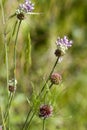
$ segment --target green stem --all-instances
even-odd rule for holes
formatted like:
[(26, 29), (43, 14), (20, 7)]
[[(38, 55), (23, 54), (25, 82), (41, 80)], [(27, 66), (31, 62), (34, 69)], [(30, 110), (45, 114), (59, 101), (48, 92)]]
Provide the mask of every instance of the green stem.
[[(9, 110), (11, 105), (11, 102), (13, 98), (13, 95), (10, 93), (8, 98), (8, 103), (6, 108), (7, 109), (4, 115), (4, 122), (6, 122), (7, 121), (7, 118), (9, 120)], [(8, 46), (11, 41), (11, 40), (15, 32), (16, 29), (16, 26), (17, 26), (17, 21), (16, 21), (10, 38), (8, 42)], [(6, 53), (6, 59), (8, 58), (7, 53)], [(7, 80), (7, 84), (8, 84), (8, 80)], [(8, 67), (7, 67), (7, 70), (8, 70)], [(7, 64), (8, 62), (6, 62)], [(7, 45), (7, 44), (6, 44)], [(7, 52), (7, 51), (6, 51)], [(6, 60), (7, 61), (7, 60)], [(8, 66), (8, 65), (7, 65)], [(8, 74), (8, 73), (7, 73)], [(8, 77), (8, 76), (7, 77)], [(8, 89), (9, 89), (9, 88)]]
[(45, 117), (43, 120), (43, 126), (42, 130), (45, 130)]
[(2, 125), (3, 123), (2, 128), (5, 130), (6, 130), (5, 123), (4, 122), (4, 118), (2, 110), (2, 106), (1, 108), (1, 110), (2, 122), (3, 122)]
[(2, 16), (3, 25), (5, 25), (5, 18), (4, 11), (3, 7), (2, 0), (1, 0), (1, 4), (0, 2), (1, 6)]
[[(6, 113), (5, 114), (4, 122), (6, 122), (8, 118), (9, 121), (9, 112), (11, 105), (14, 95), (14, 93), (11, 94), (10, 92), (9, 98), (9, 102), (7, 106), (8, 106), (7, 109)], [(14, 71), (16, 71), (16, 47), (18, 35), (19, 30), (21, 22), (21, 20), (18, 25), (18, 27), (15, 40), (14, 51)], [(16, 78), (16, 73), (14, 73), (14, 80), (15, 78), (16, 80), (15, 76)], [(15, 26), (13, 31), (14, 33), (15, 28)], [(15, 80), (14, 81), (14, 87), (15, 85)], [(14, 23), (17, 24), (17, 23), (18, 22)], [(13, 34), (12, 33), (12, 35), (13, 35)]]
[(19, 21), (18, 27), (15, 40), (14, 51), (14, 87), (15, 85), (16, 73), (16, 49), (18, 36), (19, 31), (21, 23), (21, 21)]
[(6, 114), (5, 112), (4, 122), (6, 122), (9, 117), (9, 111), (13, 97), (13, 93), (11, 96), (10, 94), (9, 103), (8, 104)]
[(5, 56), (6, 60), (5, 58), (6, 64), (6, 71), (7, 77), (6, 75), (7, 79), (7, 91), (8, 89), (8, 82), (9, 78), (8, 69), (8, 51), (7, 44), (6, 31), (5, 27), (6, 23), (5, 19), (4, 10), (2, 2), (2, 0), (1, 0), (1, 4), (2, 16), (3, 27), (4, 27), (3, 31), (3, 35), (5, 47)]
[(13, 31), (11, 33), (10, 37), (8, 41), (8, 47), (11, 42), (13, 36), (14, 36), (16, 29), (18, 20), (17, 22), (17, 19), (13, 27)]
[[(11, 94), (10, 94), (8, 98), (8, 103), (6, 107), (7, 110), (8, 110), (9, 103)], [(7, 112), (8, 111), (6, 111), (4, 115), (4, 119), (5, 119)]]
[[(2, 16), (3, 30), (3, 36), (5, 48), (5, 54), (6, 68), (6, 72), (7, 84), (7, 88), (6, 95), (7, 95), (10, 93), (7, 94), (8, 90), (8, 84), (9, 78), (8, 65), (8, 48), (7, 44), (6, 31), (6, 24), (5, 17), (4, 13), (5, 15), (3, 6), (2, 1), (2, 0), (1, 1), (1, 3), (0, 4), (1, 4)], [(9, 119), (8, 121), (8, 130), (9, 128)], [(8, 114), (8, 116), (9, 116), (9, 115)], [(4, 124), (3, 123), (3, 125), (4, 125)]]
[(31, 108), (28, 113), (24, 124), (22, 128), (22, 130), (24, 130), (24, 128), (25, 128), (29, 117), (32, 110)]
[[(21, 24), (21, 20), (18, 25), (18, 27), (15, 40), (14, 51), (14, 87), (15, 85), (16, 74), (15, 70), (16, 72), (16, 47), (18, 35), (19, 29)], [(9, 112), (11, 105), (14, 95), (14, 93), (12, 93), (9, 100), (8, 108), (8, 112), (6, 114), (5, 119), (5, 123), (8, 118), (9, 121)]]
[[(16, 74), (16, 47), (18, 36), (19, 31), (21, 23), (21, 20), (18, 25), (18, 27), (15, 40), (14, 51), (14, 87), (16, 84), (15, 85)], [(8, 106), (8, 111), (6, 113), (5, 118), (5, 122), (6, 122), (8, 118), (9, 121), (9, 112), (11, 105), (14, 95), (14, 94), (13, 92), (10, 96)], [(17, 24), (17, 23), (16, 22), (16, 24)], [(14, 30), (13, 29), (13, 31), (14, 31)]]
[[(50, 73), (48, 78), (45, 83), (40, 92), (36, 98), (36, 100), (39, 96), (40, 98), (40, 96), (45, 88), (45, 87), (49, 80), (51, 75), (53, 72), (58, 62), (59, 58), (60, 57), (58, 57)], [(33, 106), (32, 106), (27, 115), (27, 117), (23, 126), (22, 130), (24, 130), (24, 128), (25, 128), (29, 117), (32, 111)], [(34, 116), (34, 115), (33, 113), (32, 118), (30, 118), (29, 125), (28, 125), (29, 127), (30, 123), (32, 120)], [(50, 89), (52, 85), (50, 85), (49, 87)], [(27, 130), (26, 128), (25, 130)]]
[(28, 123), (29, 124), (25, 126), (25, 130), (29, 130), (28, 129), (33, 118), (36, 112), (36, 110), (32, 115)]
[[(44, 104), (46, 101), (46, 96), (48, 92), (48, 90), (47, 90), (44, 95)], [(50, 90), (53, 85), (53, 83), (51, 83), (49, 87)]]
[(16, 13), (15, 13), (11, 15), (10, 15), (8, 19), (10, 19), (14, 17), (15, 15), (16, 17)]
[(40, 92), (37, 97), (39, 97), (43, 91), (50, 78), (50, 77), (54, 70), (58, 62), (59, 58), (59, 56), (56, 60), (54, 65), (47, 79)]
[(16, 30), (17, 24), (18, 21), (16, 19), (16, 22), (15, 22), (12, 34), (13, 37), (14, 35)]
[(9, 78), (8, 65), (8, 55), (7, 44), (5, 44), (5, 48), (6, 56), (6, 64), (7, 76), (7, 91), (8, 89), (8, 84)]

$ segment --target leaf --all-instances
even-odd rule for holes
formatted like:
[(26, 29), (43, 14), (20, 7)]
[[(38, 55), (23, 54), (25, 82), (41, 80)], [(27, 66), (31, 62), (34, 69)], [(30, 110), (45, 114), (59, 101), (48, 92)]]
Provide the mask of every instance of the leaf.
[(26, 97), (26, 99), (29, 105), (30, 105), (30, 101), (28, 97)]
[(38, 15), (43, 14), (45, 13), (41, 13), (35, 12), (37, 13), (31, 12), (26, 13), (29, 15)]

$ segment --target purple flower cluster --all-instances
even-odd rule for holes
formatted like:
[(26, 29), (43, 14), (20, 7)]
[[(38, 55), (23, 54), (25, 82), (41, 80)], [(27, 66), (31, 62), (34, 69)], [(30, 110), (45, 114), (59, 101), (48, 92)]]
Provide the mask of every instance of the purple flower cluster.
[(32, 12), (34, 9), (34, 4), (30, 1), (32, 0), (25, 0), (25, 2), (24, 3), (19, 5), (19, 7), (16, 12), (16, 14), (25, 13)]
[(67, 37), (68, 36), (64, 36), (64, 38), (60, 38), (59, 36), (56, 42), (57, 45), (59, 46), (63, 45), (63, 46), (67, 47), (67, 48), (72, 46), (72, 40), (69, 41)]
[(65, 36), (62, 38), (58, 37), (56, 41), (56, 44), (59, 50), (61, 50), (62, 54), (65, 54), (66, 50), (70, 47), (71, 47), (73, 42), (71, 41), (73, 40), (68, 40), (67, 36)]
[(20, 4), (19, 6), (19, 10), (20, 9), (26, 13), (31, 12), (34, 10), (34, 4), (30, 1), (32, 0), (25, 0), (25, 3), (24, 4)]

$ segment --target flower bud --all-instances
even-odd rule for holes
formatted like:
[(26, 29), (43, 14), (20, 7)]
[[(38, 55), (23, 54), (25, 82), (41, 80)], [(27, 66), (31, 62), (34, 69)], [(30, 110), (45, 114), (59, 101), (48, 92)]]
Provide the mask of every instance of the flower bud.
[(11, 79), (13, 80), (9, 80), (9, 85), (8, 83), (9, 88), (8, 88), (10, 92), (15, 92), (16, 90), (17, 80), (15, 79)]
[(62, 56), (62, 54), (61, 50), (57, 49), (56, 48), (54, 55), (55, 53), (56, 57), (58, 57)]
[(24, 20), (24, 14), (23, 13), (19, 13), (18, 15), (17, 13), (17, 18), (20, 20)]
[(39, 113), (39, 117), (43, 118), (47, 118), (52, 115), (53, 109), (53, 107), (49, 105), (42, 105), (41, 107), (40, 105)]
[(16, 91), (16, 87), (9, 85), (9, 91), (11, 92), (15, 92)]
[(53, 73), (50, 78), (50, 79), (52, 83), (57, 85), (61, 82), (62, 78), (60, 74), (56, 73)]

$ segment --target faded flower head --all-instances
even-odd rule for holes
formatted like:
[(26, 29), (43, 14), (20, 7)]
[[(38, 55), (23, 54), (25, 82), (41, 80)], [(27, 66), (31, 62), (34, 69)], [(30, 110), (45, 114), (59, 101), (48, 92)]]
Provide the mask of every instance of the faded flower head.
[(54, 84), (58, 85), (62, 80), (62, 78), (60, 74), (58, 73), (53, 73), (50, 78), (51, 82)]
[(58, 48), (55, 52), (55, 55), (58, 56), (64, 55), (67, 49), (72, 46), (72, 42), (73, 44), (72, 40), (68, 40), (67, 36), (65, 36), (62, 38), (58, 37), (56, 41), (56, 44)]
[[(16, 10), (17, 18), (20, 18), (18, 19), (23, 20), (24, 18), (24, 13), (28, 13), (33, 11), (34, 9), (34, 4), (30, 1), (32, 0), (25, 0), (25, 2), (24, 3), (19, 5), (18, 9)], [(21, 14), (21, 15), (20, 16), (20, 14)]]
[(39, 117), (43, 118), (47, 118), (51, 116), (53, 111), (53, 107), (49, 105), (41, 105), (39, 111)]
[(9, 87), (9, 91), (11, 92), (15, 92), (16, 90), (17, 80), (11, 79), (13, 80), (9, 80), (9, 85), (8, 83)]

